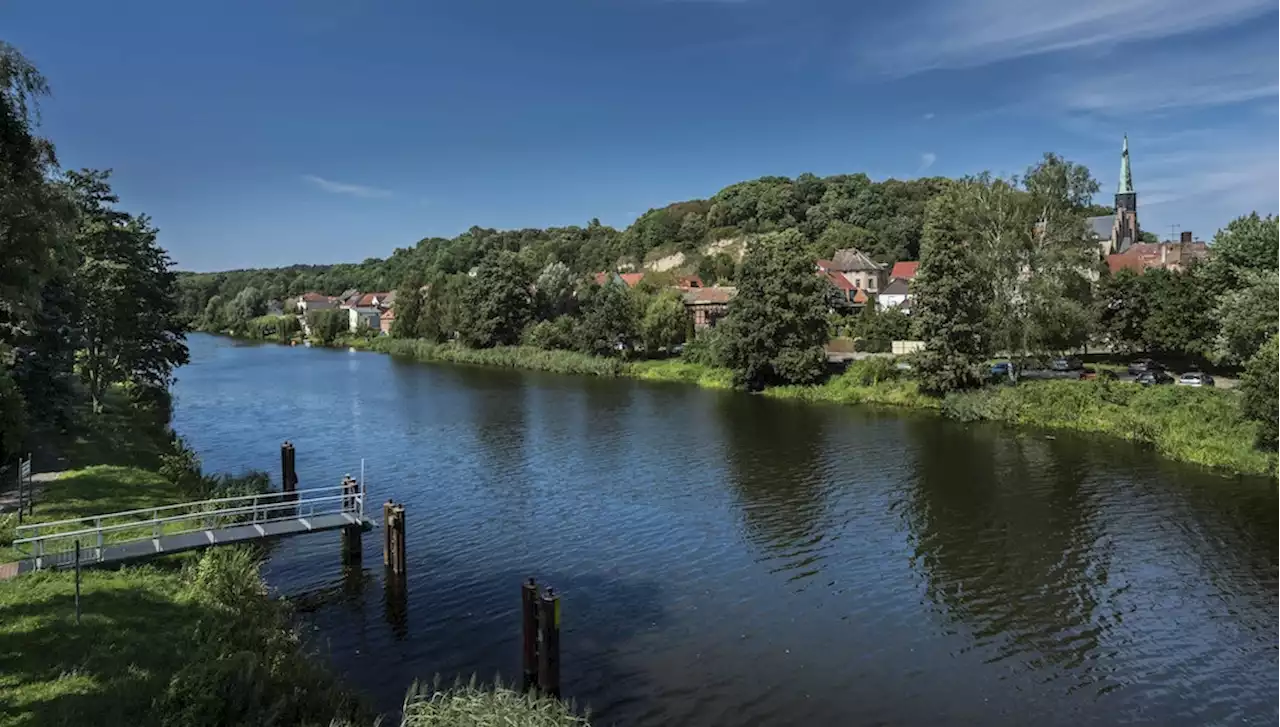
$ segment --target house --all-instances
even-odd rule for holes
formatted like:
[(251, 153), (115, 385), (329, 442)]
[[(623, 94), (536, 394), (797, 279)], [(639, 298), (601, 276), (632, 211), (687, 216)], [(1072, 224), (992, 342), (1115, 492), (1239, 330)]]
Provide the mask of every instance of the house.
[(385, 303), (391, 294), (385, 292), (361, 294), (357, 292), (347, 298), (341, 307), (347, 311), (349, 330), (354, 333), (364, 327), (374, 330), (380, 330), (380, 316), (389, 306)]
[(909, 290), (909, 280), (894, 278), (885, 288), (877, 298), (879, 304), (885, 308), (894, 308), (901, 307), (905, 312), (909, 308), (908, 304), (910, 299)]
[(683, 291), (682, 296), (686, 310), (692, 315), (695, 330), (701, 330), (713, 326), (728, 313), (729, 303), (736, 295), (736, 288), (713, 286), (692, 288)]
[(899, 261), (894, 264), (889, 275), (890, 280), (896, 280), (910, 281), (914, 279), (918, 271), (919, 261)]
[(675, 287), (683, 289), (700, 288), (706, 287), (701, 278), (696, 275), (678, 276)]
[(389, 308), (381, 313), (379, 317), (379, 328), (381, 335), (389, 335), (394, 324), (395, 316), (394, 309)]
[(302, 295), (298, 301), (298, 312), (304, 315), (313, 311), (333, 309), (337, 307), (337, 299), (333, 297), (324, 295), (316, 292), (309, 292)]
[(607, 283), (621, 283), (630, 288), (634, 288), (645, 276), (644, 272), (634, 273), (598, 272), (592, 276), (597, 285), (603, 285)]
[(349, 307), (355, 304), (361, 294), (357, 289), (349, 289), (342, 292), (338, 297), (341, 307)]
[(1194, 241), (1191, 231), (1183, 231), (1178, 242), (1169, 241), (1158, 243), (1137, 243), (1128, 247), (1124, 252), (1107, 256), (1106, 263), (1112, 274), (1126, 268), (1139, 274), (1148, 269), (1157, 268), (1175, 271), (1183, 271), (1195, 261), (1205, 259), (1209, 253), (1208, 245), (1202, 241)]
[(888, 283), (888, 271), (885, 265), (878, 263), (857, 249), (850, 248), (837, 251), (831, 260), (818, 260), (817, 265), (820, 272), (827, 273), (839, 273), (849, 280), (855, 289), (865, 290), (869, 294), (877, 294)]
[(865, 305), (868, 300), (866, 293), (861, 289), (854, 286), (853, 282), (839, 272), (833, 271), (824, 272), (820, 270), (818, 274), (828, 280), (833, 287), (831, 295), (833, 308), (847, 308)]

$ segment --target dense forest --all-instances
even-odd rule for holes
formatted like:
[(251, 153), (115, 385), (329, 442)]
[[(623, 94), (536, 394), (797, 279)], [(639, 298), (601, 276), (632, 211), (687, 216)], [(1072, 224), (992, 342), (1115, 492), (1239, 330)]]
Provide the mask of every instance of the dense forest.
[(874, 182), (864, 174), (836, 175), (823, 178), (804, 173), (796, 178), (766, 177), (727, 186), (709, 199), (680, 202), (646, 212), (622, 232), (593, 219), (585, 226), (501, 231), (474, 227), (454, 238), (425, 238), (412, 247), (396, 249), (388, 259), (370, 258), (359, 264), (309, 265), (182, 275), (180, 281), (182, 312), (198, 323), (216, 296), (214, 308), (227, 304), (248, 287), (253, 289), (255, 299), (270, 300), (312, 291), (335, 294), (347, 289), (390, 290), (400, 285), (411, 275), (430, 276), (465, 272), (478, 266), (491, 253), (504, 250), (516, 253), (524, 266), (537, 271), (554, 262), (565, 264), (574, 275), (639, 266), (658, 257), (682, 252), (686, 271), (700, 273), (708, 283), (733, 278), (737, 258), (723, 252), (706, 255), (708, 243), (791, 229), (801, 233), (807, 253), (816, 258), (828, 256), (838, 248), (857, 247), (884, 263), (917, 258), (927, 203), (950, 183), (943, 178)]

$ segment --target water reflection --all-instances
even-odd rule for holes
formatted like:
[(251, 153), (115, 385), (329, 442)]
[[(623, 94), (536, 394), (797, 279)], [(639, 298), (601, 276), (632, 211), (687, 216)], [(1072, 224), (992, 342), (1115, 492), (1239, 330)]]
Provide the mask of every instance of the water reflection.
[(397, 574), (387, 567), (384, 571), (383, 584), (383, 598), (385, 619), (397, 640), (406, 640), (409, 635), (408, 621), (409, 617), (408, 598), (408, 583), (404, 573)]
[(826, 418), (788, 402), (776, 402), (757, 397), (725, 397), (718, 401), (723, 456), (726, 461), (729, 480), (738, 501), (748, 539), (785, 561), (781, 569), (802, 569), (797, 577), (814, 574), (817, 557), (810, 552), (823, 536), (819, 523), (825, 510), (828, 481), (825, 434)]

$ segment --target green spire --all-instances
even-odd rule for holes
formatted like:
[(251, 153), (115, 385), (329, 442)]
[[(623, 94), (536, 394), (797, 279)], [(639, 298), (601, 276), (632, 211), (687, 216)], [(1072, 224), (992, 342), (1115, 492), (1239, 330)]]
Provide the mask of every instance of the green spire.
[(1134, 192), (1130, 165), (1127, 135), (1125, 135), (1123, 144), (1122, 155), (1120, 179), (1117, 194), (1129, 194)]

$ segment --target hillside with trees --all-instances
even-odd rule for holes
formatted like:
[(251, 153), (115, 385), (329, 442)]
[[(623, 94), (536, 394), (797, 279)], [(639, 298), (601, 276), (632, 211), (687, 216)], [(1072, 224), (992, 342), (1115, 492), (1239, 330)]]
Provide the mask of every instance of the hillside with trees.
[(700, 273), (708, 283), (732, 281), (737, 271), (737, 257), (725, 253), (705, 255), (709, 243), (786, 230), (799, 232), (795, 244), (812, 258), (829, 256), (838, 248), (857, 247), (884, 263), (917, 258), (927, 203), (950, 183), (944, 178), (873, 181), (864, 174), (836, 175), (822, 178), (806, 173), (795, 178), (767, 177), (731, 185), (705, 200), (690, 200), (647, 211), (623, 231), (592, 220), (584, 227), (577, 226), (503, 231), (474, 227), (453, 238), (423, 238), (412, 247), (397, 249), (386, 259), (371, 258), (356, 264), (308, 265), (180, 275), (181, 311), (198, 327), (226, 329), (259, 315), (266, 302), (313, 291), (334, 295), (348, 289), (395, 290), (413, 275), (426, 279), (463, 273), (477, 268), (492, 252), (512, 252), (527, 270), (541, 270), (552, 264), (561, 264), (574, 276), (615, 269), (638, 269), (654, 255), (682, 252), (686, 259), (680, 270)]

